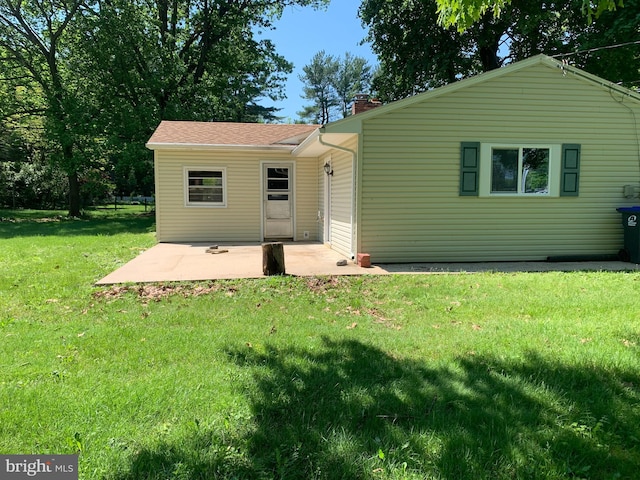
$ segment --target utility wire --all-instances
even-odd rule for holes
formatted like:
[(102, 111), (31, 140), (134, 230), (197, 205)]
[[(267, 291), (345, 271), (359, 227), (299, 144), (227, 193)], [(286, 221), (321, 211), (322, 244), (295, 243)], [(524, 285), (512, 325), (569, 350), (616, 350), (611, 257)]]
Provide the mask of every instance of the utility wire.
[(604, 50), (612, 49), (626, 46), (635, 45), (640, 45), (640, 40), (636, 40), (638, 41), (634, 41), (618, 44), (600, 47), (596, 47), (589, 49), (576, 51), (574, 52), (562, 54), (550, 55), (552, 58), (556, 58), (570, 56), (583, 53), (589, 53), (597, 51)]
[[(634, 45), (640, 45), (640, 40), (635, 40), (637, 41), (633, 41), (617, 44), (599, 47), (595, 47), (590, 49), (580, 50), (574, 52), (561, 54), (549, 55), (552, 58), (557, 58), (566, 57), (579, 54), (585, 53), (589, 53), (604, 50), (608, 50), (617, 48), (622, 47)], [(639, 81), (624, 82), (628, 84), (633, 84), (640, 83), (640, 79)], [(623, 82), (616, 82), (617, 84), (621, 84)], [(566, 62), (566, 59), (561, 61)]]

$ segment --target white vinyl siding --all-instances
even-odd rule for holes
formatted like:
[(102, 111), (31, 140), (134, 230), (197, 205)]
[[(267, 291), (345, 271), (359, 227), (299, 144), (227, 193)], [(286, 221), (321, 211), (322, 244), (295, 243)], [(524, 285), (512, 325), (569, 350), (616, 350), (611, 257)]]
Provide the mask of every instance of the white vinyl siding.
[[(361, 250), (371, 254), (372, 262), (536, 260), (556, 255), (616, 253), (622, 245), (622, 229), (616, 207), (630, 203), (622, 197), (622, 185), (640, 182), (636, 117), (640, 119), (640, 109), (637, 103), (570, 74), (565, 75), (558, 68), (537, 64), (519, 70), (418, 102), (363, 120), (362, 178), (360, 232)], [(524, 196), (511, 198), (460, 196), (460, 142), (479, 142), (483, 144), (579, 144), (581, 149), (579, 197)]]
[(331, 157), (328, 155), (319, 158), (316, 163), (318, 198), (318, 203), (317, 207), (318, 209), (317, 216), (319, 240), (324, 243), (328, 243), (329, 240), (325, 226), (325, 217), (327, 214), (326, 204), (330, 191), (328, 183), (330, 180), (324, 171), (324, 164), (330, 161)]
[[(348, 257), (355, 255), (353, 241), (353, 213), (352, 209), (353, 203), (353, 157), (351, 153), (340, 150), (332, 150), (331, 159), (333, 174), (330, 178), (331, 184), (330, 226), (331, 232), (331, 248)], [(355, 150), (357, 146), (356, 140), (347, 143), (344, 147)]]

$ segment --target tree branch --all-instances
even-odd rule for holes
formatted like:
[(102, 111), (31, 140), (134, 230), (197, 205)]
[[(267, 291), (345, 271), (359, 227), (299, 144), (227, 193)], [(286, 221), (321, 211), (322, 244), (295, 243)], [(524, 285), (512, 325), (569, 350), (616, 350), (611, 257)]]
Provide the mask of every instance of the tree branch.
[(0, 117), (1, 120), (6, 120), (12, 117), (17, 116), (40, 115), (42, 115), (47, 112), (45, 108), (32, 108), (34, 109), (29, 109), (11, 112), (4, 114)]
[(37, 71), (32, 63), (27, 60), (22, 53), (16, 49), (13, 45), (1, 39), (0, 40), (0, 46), (4, 47), (8, 51), (15, 57), (15, 61), (21, 66), (29, 71), (32, 75), (34, 80), (42, 87), (45, 92), (49, 92), (49, 86), (40, 72)]
[(9, 8), (9, 12), (17, 21), (22, 26), (22, 30), (13, 22), (5, 18), (4, 20), (8, 22), (7, 26), (11, 28), (37, 48), (42, 53), (45, 58), (48, 58), (50, 52), (40, 37), (36, 34), (28, 23), (24, 18), (20, 6), (17, 4), (13, 4), (10, 0), (6, 0), (7, 5)]

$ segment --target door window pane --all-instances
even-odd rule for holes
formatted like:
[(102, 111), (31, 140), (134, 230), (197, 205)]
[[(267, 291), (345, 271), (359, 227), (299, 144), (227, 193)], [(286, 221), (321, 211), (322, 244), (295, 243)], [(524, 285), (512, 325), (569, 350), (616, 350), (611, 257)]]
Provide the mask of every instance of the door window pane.
[(288, 201), (289, 197), (287, 194), (270, 194), (266, 197), (271, 201)]
[(289, 168), (267, 168), (267, 190), (289, 190)]

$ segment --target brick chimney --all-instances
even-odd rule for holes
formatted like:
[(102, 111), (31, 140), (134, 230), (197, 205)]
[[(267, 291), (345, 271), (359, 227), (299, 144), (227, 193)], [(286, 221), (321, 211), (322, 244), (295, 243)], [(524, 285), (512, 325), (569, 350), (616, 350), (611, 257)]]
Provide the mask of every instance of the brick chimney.
[(382, 105), (380, 101), (376, 99), (369, 99), (369, 94), (356, 94), (352, 106), (352, 115), (364, 112), (378, 107)]

